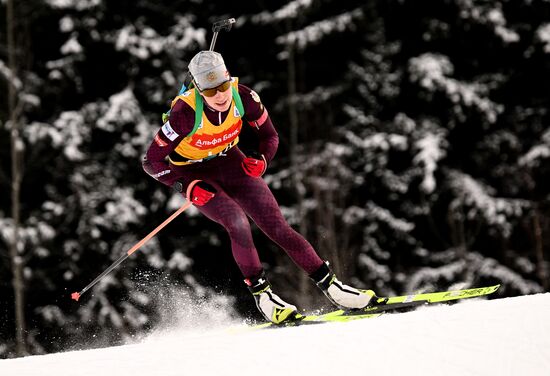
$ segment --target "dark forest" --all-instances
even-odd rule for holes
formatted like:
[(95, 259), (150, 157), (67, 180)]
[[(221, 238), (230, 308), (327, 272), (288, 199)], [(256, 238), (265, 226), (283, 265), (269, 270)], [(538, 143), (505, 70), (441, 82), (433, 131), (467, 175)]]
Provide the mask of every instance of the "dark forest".
[[(232, 258), (228, 236), (221, 227), (190, 208), (76, 303), (69, 295), (83, 287), (184, 203), (184, 197), (150, 178), (142, 169), (141, 160), (187, 73), (187, 63), (196, 52), (209, 48), (214, 21), (232, 17), (238, 20), (231, 31), (219, 34), (215, 50), (223, 55), (230, 73), (259, 94), (279, 133), (280, 147), (264, 178), (276, 196), (286, 218), (331, 264), (342, 279), (384, 295), (502, 284), (496, 298), (550, 291), (550, 1), (541, 0), (389, 0), (208, 1), (0, 0), (0, 341), (0, 358), (118, 344), (146, 333), (178, 315), (178, 304), (202, 304), (213, 310), (227, 310), (244, 319), (262, 320)], [(255, 242), (271, 281), (283, 297), (308, 310), (326, 307), (327, 300), (279, 248), (255, 228)], [(244, 131), (241, 143), (254, 147), (254, 134)]]

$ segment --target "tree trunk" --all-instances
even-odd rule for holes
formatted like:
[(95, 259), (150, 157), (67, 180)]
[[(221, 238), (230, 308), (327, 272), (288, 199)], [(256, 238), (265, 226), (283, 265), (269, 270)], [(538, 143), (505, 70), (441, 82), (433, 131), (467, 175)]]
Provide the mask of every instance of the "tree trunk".
[[(345, 269), (344, 264), (348, 261), (348, 257), (343, 257), (339, 251), (335, 220), (336, 216), (335, 209), (337, 204), (335, 199), (336, 193), (330, 188), (324, 190), (317, 186), (314, 187), (317, 204), (316, 226), (318, 237), (319, 252), (330, 262), (333, 271), (342, 279), (347, 279), (348, 276), (343, 273)], [(334, 174), (329, 166), (325, 172), (321, 167), (316, 174), (319, 178), (326, 177), (331, 181), (335, 181)]]
[(11, 172), (12, 176), (11, 193), (11, 213), (13, 224), (12, 241), (10, 245), (10, 256), (11, 260), (13, 277), (12, 281), (14, 290), (15, 300), (16, 352), (18, 356), (23, 356), (27, 354), (26, 337), (26, 324), (24, 312), (24, 279), (23, 274), (24, 262), (21, 254), (23, 250), (19, 234), (20, 220), (20, 192), (22, 176), (22, 148), (23, 144), (21, 139), (20, 134), (16, 96), (16, 89), (14, 81), (17, 77), (16, 70), (16, 55), (14, 39), (14, 4), (13, 0), (8, 0), (6, 16), (8, 57), (8, 65), (11, 72), (11, 79), (8, 80), (8, 109), (11, 128), (10, 140), (11, 150)]
[[(297, 172), (298, 167), (297, 156), (298, 134), (299, 124), (296, 103), (296, 94), (297, 90), (296, 77), (296, 69), (295, 46), (289, 42), (287, 45), (287, 78), (288, 106), (290, 135), (289, 150), (290, 164), (291, 171)], [(296, 172), (291, 177), (296, 194), (298, 218), (300, 222), (298, 231), (303, 236), (307, 236), (307, 225), (304, 219), (305, 215), (303, 208), (303, 196), (300, 187), (302, 183), (298, 180)], [(306, 306), (309, 302), (311, 282), (306, 274), (302, 273), (296, 278), (298, 282), (300, 298)], [(287, 29), (289, 33), (292, 29), (292, 20), (287, 20)]]
[[(468, 250), (468, 244), (465, 226), (465, 216), (463, 212), (463, 206), (461, 205), (454, 208), (448, 208), (447, 219), (450, 229), (450, 236), (452, 245), (456, 251), (457, 258), (466, 262), (467, 262)], [(462, 270), (461, 276), (463, 280), (467, 280), (468, 266)], [(459, 209), (461, 213), (457, 213)]]
[(533, 223), (535, 246), (535, 251), (537, 263), (537, 275), (544, 289), (544, 291), (548, 291), (550, 284), (550, 277), (549, 279), (547, 264), (544, 258), (543, 242), (542, 231), (540, 221), (539, 210), (535, 209), (533, 217)]

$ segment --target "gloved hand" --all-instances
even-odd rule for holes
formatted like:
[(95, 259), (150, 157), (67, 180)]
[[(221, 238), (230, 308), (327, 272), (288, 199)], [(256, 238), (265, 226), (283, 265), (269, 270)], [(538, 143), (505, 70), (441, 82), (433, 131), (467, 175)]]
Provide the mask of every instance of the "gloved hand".
[(213, 186), (209, 184), (204, 181), (197, 182), (191, 191), (191, 196), (190, 198), (193, 204), (199, 206), (203, 206), (212, 199), (215, 195), (217, 191)]
[[(213, 186), (206, 182), (201, 180), (201, 181), (190, 183), (193, 184), (190, 193), (190, 197), (187, 198), (195, 205), (200, 206), (204, 205), (208, 202), (214, 197), (217, 191)], [(180, 182), (176, 182), (174, 185), (174, 189), (179, 192), (183, 194), (183, 184)]]
[(242, 163), (242, 167), (247, 175), (254, 177), (261, 177), (265, 172), (267, 168), (267, 162), (263, 154), (256, 152), (251, 152), (246, 154), (247, 155), (244, 159)]

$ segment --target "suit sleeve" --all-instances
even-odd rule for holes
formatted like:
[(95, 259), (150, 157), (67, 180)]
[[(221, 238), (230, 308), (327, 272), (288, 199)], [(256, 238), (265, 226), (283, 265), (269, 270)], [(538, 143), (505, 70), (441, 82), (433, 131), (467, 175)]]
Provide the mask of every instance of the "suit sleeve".
[(268, 163), (272, 160), (277, 150), (279, 142), (278, 134), (265, 107), (262, 103), (257, 93), (243, 85), (239, 84), (239, 91), (245, 112), (244, 120), (254, 129), (257, 134), (259, 142), (258, 147), (258, 152), (264, 155)]
[(179, 176), (174, 173), (168, 161), (168, 156), (177, 146), (185, 136), (191, 132), (194, 124), (194, 110), (180, 99), (171, 110), (169, 120), (159, 129), (144, 156), (142, 162), (142, 166), (146, 173), (163, 184), (172, 187), (177, 180), (181, 180)]

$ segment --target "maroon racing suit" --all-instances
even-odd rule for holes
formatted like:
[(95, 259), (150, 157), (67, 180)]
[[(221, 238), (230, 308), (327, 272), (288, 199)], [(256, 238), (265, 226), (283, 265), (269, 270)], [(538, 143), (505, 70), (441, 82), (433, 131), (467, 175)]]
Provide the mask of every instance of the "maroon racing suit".
[[(246, 174), (241, 164), (245, 156), (237, 146), (232, 147), (226, 153), (208, 160), (181, 166), (172, 163), (167, 159), (177, 146), (193, 129), (195, 121), (195, 110), (182, 100), (178, 100), (171, 109), (169, 120), (171, 131), (168, 135), (160, 128), (143, 159), (143, 168), (151, 176), (165, 185), (172, 187), (175, 182), (182, 182), (184, 193), (189, 183), (195, 180), (202, 180), (217, 188), (217, 195), (203, 206), (196, 206), (199, 211), (225, 228), (230, 237), (233, 257), (245, 278), (252, 279), (260, 275), (263, 270), (257, 251), (253, 243), (251, 229), (248, 217), (271, 239), (287, 252), (291, 259), (310, 276), (324, 264), (311, 245), (286, 222), (272, 193), (262, 178), (252, 177)], [(258, 137), (258, 152), (264, 155), (268, 163), (273, 159), (278, 146), (278, 135), (257, 94), (246, 86), (239, 84), (238, 89), (245, 112), (242, 119), (253, 127)], [(212, 109), (204, 102), (204, 112), (209, 121), (214, 125), (221, 124), (229, 112), (219, 112)]]

